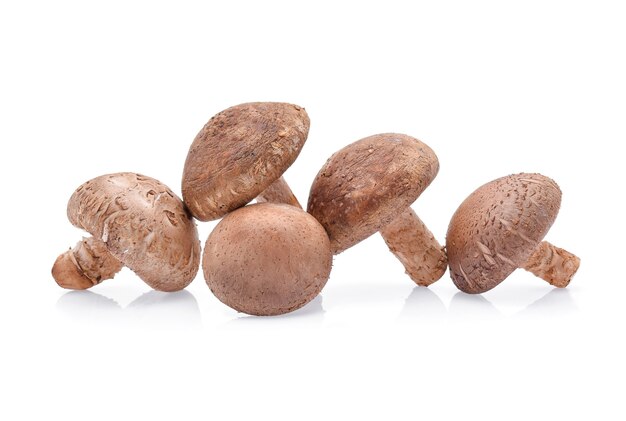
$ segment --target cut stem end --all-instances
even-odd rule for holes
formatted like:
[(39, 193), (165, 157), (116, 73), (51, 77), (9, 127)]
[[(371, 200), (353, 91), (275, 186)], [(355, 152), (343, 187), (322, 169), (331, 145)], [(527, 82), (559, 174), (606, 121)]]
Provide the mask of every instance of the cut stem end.
[(87, 289), (98, 284), (104, 280), (113, 278), (118, 271), (123, 267), (122, 263), (110, 254), (103, 242), (92, 237), (79, 241), (75, 247), (60, 255), (56, 260), (52, 269), (52, 274), (58, 285), (66, 289), (81, 290)]
[(537, 247), (522, 268), (528, 271), (543, 279), (555, 287), (563, 288), (567, 287), (580, 266), (580, 259), (575, 255), (548, 242), (542, 241)]

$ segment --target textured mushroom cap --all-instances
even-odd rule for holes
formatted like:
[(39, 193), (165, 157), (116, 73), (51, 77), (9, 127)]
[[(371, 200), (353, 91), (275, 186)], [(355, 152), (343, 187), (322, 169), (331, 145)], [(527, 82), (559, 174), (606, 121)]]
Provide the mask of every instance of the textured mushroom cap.
[(539, 174), (522, 173), (497, 179), (482, 186), (472, 193), (460, 206), (452, 217), (447, 234), (446, 245), (451, 276), (453, 281), (460, 290), (470, 293), (482, 293), (495, 287), (516, 269), (525, 263), (551, 227), (559, 211), (561, 198), (561, 192), (557, 184), (549, 178)]
[(390, 133), (371, 136), (350, 144), (332, 155), (317, 175), (311, 187), (308, 204), (308, 210), (325, 228), (329, 236), (333, 253), (340, 253), (375, 233), (398, 216), (415, 201), (436, 176), (439, 168), (438, 160), (432, 149), (422, 142), (407, 135)]
[(195, 217), (203, 221), (218, 219), (227, 213), (248, 203), (257, 196), (282, 175), (298, 156), (307, 138), (310, 124), (309, 118), (305, 110), (297, 105), (282, 103), (259, 102), (238, 105), (227, 109), (212, 117), (198, 134), (191, 146), (186, 161), (183, 174), (182, 187), (183, 199)]
[(134, 173), (116, 173), (95, 178), (85, 183), (77, 189), (70, 199), (67, 208), (68, 218), (72, 224), (87, 231), (93, 236), (103, 241), (112, 255), (133, 271), (152, 288), (163, 291), (175, 291), (186, 287), (194, 278), (198, 270), (200, 258), (200, 245), (196, 228), (182, 201), (166, 186), (155, 179)]
[(247, 206), (230, 213), (222, 219), (208, 238), (205, 246), (202, 265), (206, 282), (211, 290), (219, 300), (238, 311), (256, 315), (272, 315), (283, 314), (300, 308), (318, 295), (328, 279), (332, 263), (332, 256), (328, 237), (322, 226), (311, 216), (302, 210), (288, 205), (263, 203)]

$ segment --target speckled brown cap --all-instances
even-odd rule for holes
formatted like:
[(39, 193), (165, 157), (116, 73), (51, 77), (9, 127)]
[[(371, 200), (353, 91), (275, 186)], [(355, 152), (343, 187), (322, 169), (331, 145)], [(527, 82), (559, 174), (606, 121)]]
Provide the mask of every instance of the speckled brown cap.
[(472, 193), (461, 205), (452, 217), (447, 234), (447, 250), (451, 276), (455, 284), (460, 290), (470, 293), (481, 293), (492, 289), (519, 267), (522, 267), (542, 240), (553, 223), (559, 211), (561, 199), (561, 192), (558, 185), (551, 179), (539, 174), (522, 173), (497, 179), (482, 186)]
[(332, 262), (329, 240), (322, 226), (310, 215), (298, 208), (283, 204), (262, 203), (243, 207), (225, 216), (210, 235), (205, 246), (202, 263), (205, 279), (211, 290), (219, 300), (238, 311), (254, 315), (278, 315), (298, 309), (316, 297), (326, 283), (330, 273)]
[(414, 202), (435, 177), (439, 168), (438, 160), (432, 149), (422, 142), (408, 135), (389, 133), (371, 136), (353, 143), (333, 154), (316, 176), (309, 195), (308, 210), (325, 228), (330, 238), (333, 253), (337, 254), (365, 239), (396, 218)]
[(133, 173), (116, 173), (95, 178), (81, 185), (70, 198), (67, 209), (68, 218), (73, 225), (89, 232), (94, 237), (82, 241), (76, 248), (60, 256), (53, 269), (53, 275), (61, 287), (83, 289), (94, 285), (105, 279), (113, 277), (123, 264), (132, 270), (153, 289), (164, 291), (173, 291), (182, 289), (194, 279), (200, 263), (200, 245), (195, 224), (181, 201), (167, 186), (152, 178)]
[(300, 152), (307, 138), (310, 124), (309, 117), (304, 109), (296, 105), (285, 103), (258, 102), (238, 105), (227, 109), (212, 117), (196, 137), (189, 150), (184, 169), (182, 185), (183, 199), (195, 217), (203, 221), (218, 219), (227, 213), (248, 203), (278, 179), (295, 160)]

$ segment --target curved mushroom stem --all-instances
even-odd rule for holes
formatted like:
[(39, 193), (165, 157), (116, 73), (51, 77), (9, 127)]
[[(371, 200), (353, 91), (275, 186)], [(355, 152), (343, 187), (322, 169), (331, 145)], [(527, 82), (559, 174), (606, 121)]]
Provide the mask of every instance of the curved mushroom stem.
[(274, 182), (255, 199), (259, 203), (267, 202), (274, 203), (284, 203), (302, 209), (302, 207), (295, 196), (285, 180), (282, 176)]
[(559, 248), (548, 242), (544, 241), (538, 245), (524, 265), (522, 267), (526, 270), (543, 279), (555, 287), (563, 288), (567, 286), (578, 269), (580, 264), (580, 259), (571, 253), (563, 249)]
[(437, 241), (433, 235), (410, 207), (399, 216), (379, 231), (389, 248), (404, 265), (406, 272), (415, 283), (421, 286), (428, 286), (442, 277), (446, 270), (447, 264), (447, 258), (443, 247)]
[(82, 239), (77, 243), (75, 247), (60, 255), (56, 260), (52, 269), (52, 275), (59, 286), (67, 289), (84, 290), (98, 284), (104, 280), (113, 278), (118, 271), (123, 267), (122, 263), (110, 254), (104, 242), (92, 237)]

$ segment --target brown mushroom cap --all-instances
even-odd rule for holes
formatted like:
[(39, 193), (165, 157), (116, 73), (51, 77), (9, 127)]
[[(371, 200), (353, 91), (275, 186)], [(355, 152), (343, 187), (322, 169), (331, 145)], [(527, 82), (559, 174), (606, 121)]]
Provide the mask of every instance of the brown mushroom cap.
[(282, 204), (263, 203), (243, 207), (229, 214), (222, 219), (208, 238), (204, 249), (202, 266), (207, 284), (218, 299), (238, 311), (256, 315), (279, 315), (298, 309), (318, 295), (328, 279), (332, 263), (332, 256), (328, 237), (322, 226), (311, 216), (298, 208)]
[(310, 122), (306, 111), (297, 105), (282, 103), (259, 102), (238, 105), (227, 109), (212, 117), (198, 134), (190, 148), (184, 168), (182, 186), (183, 199), (195, 217), (203, 221), (218, 219), (227, 213), (248, 203), (279, 178), (295, 160), (300, 152), (308, 135)]
[(200, 245), (196, 228), (182, 201), (166, 186), (155, 179), (134, 173), (116, 173), (95, 178), (81, 185), (70, 198), (67, 210), (68, 218), (73, 225), (87, 231), (106, 245), (109, 252), (117, 259), (132, 270), (152, 288), (164, 291), (172, 291), (182, 289), (193, 280), (198, 270), (200, 257)]
[(350, 144), (332, 155), (316, 176), (309, 195), (308, 210), (325, 228), (330, 238), (333, 253), (340, 253), (375, 233), (402, 213), (415, 201), (436, 176), (439, 168), (437, 157), (431, 148), (417, 139), (406, 135), (390, 133), (371, 136)]
[(551, 179), (539, 174), (522, 173), (499, 178), (482, 186), (472, 193), (460, 206), (451, 219), (447, 235), (447, 251), (451, 275), (454, 282), (460, 290), (471, 293), (482, 293), (495, 287), (516, 269), (524, 264), (544, 237), (553, 223), (560, 208), (561, 192), (557, 184)]

